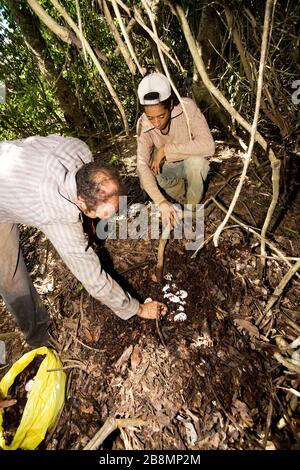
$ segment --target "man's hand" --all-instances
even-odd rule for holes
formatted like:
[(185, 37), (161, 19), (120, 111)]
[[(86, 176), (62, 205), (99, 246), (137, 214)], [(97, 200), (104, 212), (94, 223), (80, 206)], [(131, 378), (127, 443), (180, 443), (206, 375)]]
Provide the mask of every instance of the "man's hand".
[(167, 309), (166, 305), (157, 301), (152, 301), (144, 304), (140, 304), (139, 310), (137, 314), (140, 317), (146, 319), (155, 319), (165, 315), (167, 311)]
[(150, 167), (154, 175), (159, 174), (160, 172), (160, 167), (161, 161), (165, 158), (164, 147), (163, 145), (154, 155)]
[(180, 222), (174, 206), (172, 203), (166, 200), (163, 200), (159, 205), (159, 209), (162, 217), (162, 221), (163, 225), (166, 225), (170, 223), (172, 228), (173, 227)]

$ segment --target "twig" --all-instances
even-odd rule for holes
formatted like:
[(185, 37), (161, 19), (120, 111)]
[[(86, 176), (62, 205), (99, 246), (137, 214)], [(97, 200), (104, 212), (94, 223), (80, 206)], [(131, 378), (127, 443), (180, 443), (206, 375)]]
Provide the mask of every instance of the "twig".
[(148, 262), (142, 262), (140, 263), (139, 263), (135, 265), (131, 266), (128, 268), (118, 273), (121, 275), (122, 275), (130, 271), (146, 266), (150, 263)]
[(101, 428), (84, 448), (83, 450), (97, 450), (107, 437), (115, 430), (119, 428), (138, 426), (145, 426), (150, 424), (140, 419), (117, 419), (109, 417)]
[(161, 283), (162, 282), (164, 267), (164, 256), (166, 245), (168, 241), (170, 235), (171, 229), (170, 223), (168, 223), (163, 230), (162, 234), (159, 241), (158, 249), (157, 262), (155, 274), (156, 276), (157, 282)]
[(300, 364), (298, 361), (294, 361), (291, 359), (287, 359), (283, 357), (280, 353), (276, 352), (274, 354), (274, 358), (281, 364), (283, 365), (289, 370), (298, 374), (300, 374)]
[(181, 70), (181, 72), (185, 72), (180, 62), (177, 63), (169, 53), (170, 49), (160, 38), (156, 38), (155, 34), (153, 32), (144, 22), (140, 14), (138, 8), (134, 7), (135, 18), (137, 22), (149, 35), (154, 41), (160, 45), (163, 53), (168, 57), (171, 62)]
[[(251, 233), (260, 240), (261, 240), (261, 236), (257, 231), (252, 228), (248, 226), (237, 217), (231, 214), (230, 218), (239, 225), (246, 230)], [(266, 244), (286, 263), (289, 267), (292, 267), (292, 265), (288, 260), (284, 254), (270, 242), (271, 241), (266, 240)], [(218, 201), (213, 197), (212, 196), (212, 201), (216, 204), (219, 209), (226, 213), (227, 211), (226, 207), (225, 207)], [(199, 247), (194, 254), (196, 255), (199, 249)], [(295, 274), (299, 277), (300, 277), (297, 273)]]
[(162, 344), (163, 344), (164, 347), (166, 347), (166, 344), (163, 333), (161, 329), (160, 322), (160, 311), (158, 316), (157, 314), (156, 321), (156, 326), (158, 334)]
[(117, 3), (127, 14), (128, 15), (130, 16), (131, 12), (130, 14), (130, 9), (121, 1), (123, 0), (116, 0)]
[(148, 1), (150, 0), (142, 0), (142, 3), (145, 9), (150, 20), (153, 31), (156, 41), (157, 48), (162, 65), (165, 73), (182, 107), (183, 112), (186, 120), (188, 130), (189, 138), (192, 141), (192, 136), (190, 126), (188, 115), (181, 97), (171, 77), (163, 55), (161, 47), (159, 42), (159, 38), (156, 27), (155, 23), (154, 16), (149, 6)]
[(282, 279), (281, 281), (275, 289), (269, 300), (265, 309), (266, 313), (271, 309), (282, 293), (284, 289), (289, 281), (300, 268), (300, 260), (298, 260), (289, 270)]
[(125, 27), (116, 0), (110, 0), (112, 4), (119, 24), (125, 40), (128, 49), (141, 75), (144, 76), (145, 74), (145, 69), (141, 67), (141, 66), (138, 60), (128, 34)]
[[(290, 261), (299, 261), (300, 259), (299, 257), (292, 257), (286, 256), (286, 259)], [(270, 259), (275, 260), (282, 259), (278, 256), (265, 256), (266, 259)], [(257, 257), (261, 258), (262, 256), (263, 255), (255, 254), (256, 253), (252, 254), (256, 257)]]
[(82, 26), (81, 13), (80, 9), (79, 0), (75, 0), (77, 16), (79, 32), (81, 42), (83, 51), (84, 58), (87, 63), (87, 55), (84, 41), (83, 40), (83, 31)]
[(73, 333), (69, 332), (69, 333), (73, 339), (86, 348), (93, 351), (100, 352), (105, 352), (105, 350), (92, 347), (87, 345), (77, 338)]
[(73, 30), (77, 36), (84, 44), (87, 52), (91, 58), (95, 66), (103, 80), (108, 90), (120, 112), (123, 121), (124, 127), (126, 134), (130, 133), (129, 132), (129, 128), (128, 121), (126, 115), (125, 110), (120, 100), (109, 79), (96, 56), (89, 43), (84, 36), (80, 36), (80, 31), (77, 25), (69, 15), (65, 9), (58, 0), (50, 0), (52, 4), (56, 9), (60, 13), (67, 23)]
[[(191, 259), (195, 258), (197, 254), (200, 250), (204, 248), (204, 246), (208, 244), (213, 238), (214, 234), (213, 234), (208, 237), (203, 242), (197, 249), (193, 254), (191, 257)], [(225, 227), (224, 230), (227, 230), (239, 227), (239, 225), (232, 225)]]
[(73, 364), (75, 365), (64, 366), (59, 368), (47, 369), (47, 372), (53, 372), (66, 370), (71, 369), (77, 368), (82, 370), (86, 372), (86, 367), (81, 366), (77, 364)]
[(263, 256), (262, 261), (262, 267), (264, 267), (266, 262), (265, 257), (266, 253), (265, 248), (266, 242), (265, 238), (272, 216), (276, 207), (279, 196), (280, 169), (281, 164), (280, 160), (276, 159), (274, 160), (270, 157), (272, 172), (272, 187), (273, 193), (271, 203), (268, 210), (263, 226), (261, 233), (262, 238), (261, 243), (261, 255)]
[[(122, 38), (114, 22), (109, 9), (107, 5), (106, 0), (102, 0), (102, 8), (107, 22), (119, 48), (127, 64), (130, 71), (131, 71), (132, 75), (136, 75), (136, 66), (131, 56), (125, 43), (124, 43)], [(101, 0), (98, 0), (99, 5), (101, 6)]]
[[(224, 219), (215, 232), (213, 239), (214, 244), (217, 248), (220, 235), (227, 223), (239, 197), (245, 180), (248, 168), (251, 160), (252, 152), (254, 146), (258, 120), (259, 116), (262, 92), (263, 84), (263, 78), (267, 53), (268, 43), (268, 38), (270, 23), (270, 18), (271, 8), (274, 0), (267, 0), (266, 4), (264, 26), (262, 40), (261, 54), (257, 87), (257, 92), (255, 110), (251, 131), (250, 141), (247, 153), (245, 157), (242, 175), (227, 213)], [(275, 204), (276, 206), (277, 199), (276, 198)]]
[(272, 398), (271, 398), (268, 409), (267, 418), (266, 422), (265, 433), (263, 441), (263, 448), (265, 449), (267, 445), (268, 437), (270, 430), (272, 418), (273, 412), (274, 406), (273, 408), (273, 403)]

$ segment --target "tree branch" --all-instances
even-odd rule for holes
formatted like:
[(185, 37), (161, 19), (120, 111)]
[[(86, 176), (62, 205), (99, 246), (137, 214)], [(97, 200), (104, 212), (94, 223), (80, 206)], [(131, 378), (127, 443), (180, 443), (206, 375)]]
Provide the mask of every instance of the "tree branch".
[(129, 69), (133, 76), (134, 75), (136, 74), (136, 66), (133, 61), (125, 43), (123, 42), (122, 38), (117, 29), (113, 21), (109, 8), (108, 8), (106, 0), (102, 0), (102, 6), (100, 0), (98, 0), (99, 5), (102, 7), (104, 15), (111, 31), (114, 37), (119, 49), (120, 50)]
[(268, 40), (270, 28), (270, 18), (272, 6), (274, 0), (267, 0), (266, 4), (264, 26), (262, 38), (261, 54), (257, 87), (257, 92), (255, 110), (251, 131), (250, 141), (247, 153), (245, 159), (242, 174), (229, 208), (228, 212), (222, 222), (218, 227), (214, 235), (213, 240), (215, 246), (218, 246), (219, 237), (230, 216), (233, 211), (242, 189), (250, 162), (255, 140), (255, 137), (259, 115), (262, 92), (263, 84), (263, 78), (266, 60), (268, 45)]
[(189, 119), (186, 111), (185, 106), (181, 97), (171, 77), (163, 55), (160, 44), (159, 43), (159, 38), (156, 27), (155, 22), (153, 15), (154, 16), (149, 6), (148, 1), (149, 0), (142, 0), (142, 3), (145, 9), (150, 20), (154, 35), (156, 42), (157, 48), (162, 65), (164, 69), (164, 71), (178, 99), (181, 104), (186, 121), (190, 140), (192, 140), (192, 137), (190, 128)]
[[(109, 79), (88, 42), (85, 37), (82, 37), (82, 40), (85, 46), (87, 52), (91, 58), (99, 73), (106, 85), (114, 101), (120, 112), (123, 121), (124, 127), (126, 134), (129, 134), (129, 127), (124, 107), (123, 106)], [(78, 27), (58, 0), (50, 0), (53, 5), (57, 10), (63, 17), (79, 38), (80, 38), (80, 32)]]
[(125, 27), (124, 23), (119, 10), (116, 0), (110, 0), (112, 4), (119, 24), (125, 40), (128, 49), (141, 75), (144, 76), (145, 74), (145, 69), (142, 68), (138, 60), (128, 34)]

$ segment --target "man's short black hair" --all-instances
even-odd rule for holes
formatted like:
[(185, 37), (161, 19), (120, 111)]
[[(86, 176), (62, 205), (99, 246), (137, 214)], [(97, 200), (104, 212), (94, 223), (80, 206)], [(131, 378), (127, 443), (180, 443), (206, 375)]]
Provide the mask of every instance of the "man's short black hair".
[[(82, 197), (89, 211), (96, 210), (98, 205), (105, 202), (113, 196), (115, 195), (119, 195), (121, 190), (119, 176), (117, 170), (101, 162), (91, 162), (83, 165), (76, 173), (77, 195)], [(107, 189), (107, 182), (111, 182), (115, 183), (115, 190), (109, 192)]]
[[(159, 103), (158, 104), (162, 105), (166, 110), (170, 111), (174, 108), (173, 107), (179, 104), (179, 101), (176, 95), (172, 92), (170, 96), (165, 100), (164, 100)], [(143, 97), (146, 99), (151, 100), (158, 99), (159, 97), (159, 93), (155, 92), (150, 92)], [(150, 106), (154, 106), (157, 104), (146, 104), (142, 106), (143, 112), (146, 106), (148, 107)]]

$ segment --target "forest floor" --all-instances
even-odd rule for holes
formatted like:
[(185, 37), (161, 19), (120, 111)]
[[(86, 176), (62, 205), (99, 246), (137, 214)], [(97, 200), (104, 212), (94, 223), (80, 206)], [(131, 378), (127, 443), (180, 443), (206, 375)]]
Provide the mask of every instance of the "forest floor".
[[(225, 215), (216, 206), (205, 219), (205, 237), (208, 241), (195, 257), (186, 248), (186, 240), (170, 240), (167, 245), (163, 284), (156, 283), (153, 276), (156, 260), (158, 241), (149, 239), (123, 240), (108, 238), (97, 251), (105, 269), (142, 302), (149, 297), (167, 303), (168, 313), (159, 323), (135, 317), (127, 321), (121, 320), (88, 294), (66, 268), (43, 234), (32, 228), (22, 228), (21, 239), (24, 256), (35, 285), (52, 317), (54, 337), (58, 343), (58, 353), (68, 375), (65, 405), (54, 427), (40, 445), (38, 449), (83, 449), (109, 418), (127, 419), (123, 428), (113, 431), (101, 445), (99, 449), (191, 449), (300, 449), (299, 392), (299, 347), (282, 349), (277, 339), (282, 338), (289, 344), (300, 335), (300, 279), (295, 275), (269, 313), (264, 310), (275, 288), (288, 270), (288, 264), (269, 250), (265, 272), (260, 274), (260, 242), (252, 234), (234, 222), (222, 233), (218, 248), (214, 247), (210, 238)], [(297, 163), (292, 158), (288, 160), (289, 188), (278, 206), (275, 219), (279, 221), (267, 237), (287, 257), (300, 257), (300, 197), (297, 184)], [(268, 164), (257, 167), (252, 164), (234, 213), (250, 227), (261, 227), (271, 198), (271, 171)], [(243, 154), (236, 146), (218, 143), (205, 200), (215, 195), (224, 206), (229, 207), (243, 164)], [(118, 166), (127, 184), (129, 203), (146, 202), (145, 194), (140, 190), (135, 167), (135, 141), (120, 138), (114, 147), (105, 149), (106, 159)], [(6, 362), (0, 366), (1, 377), (16, 360), (29, 349), (12, 318), (0, 304), (0, 340), (7, 333), (13, 333), (11, 338), (5, 339)], [(18, 425), (24, 404), (25, 386), (30, 374), (24, 372), (11, 390), (10, 399), (17, 395), (18, 403), (6, 409), (4, 422), (7, 439), (11, 438)], [(273, 355), (277, 352), (288, 362), (289, 368), (279, 363)]]

